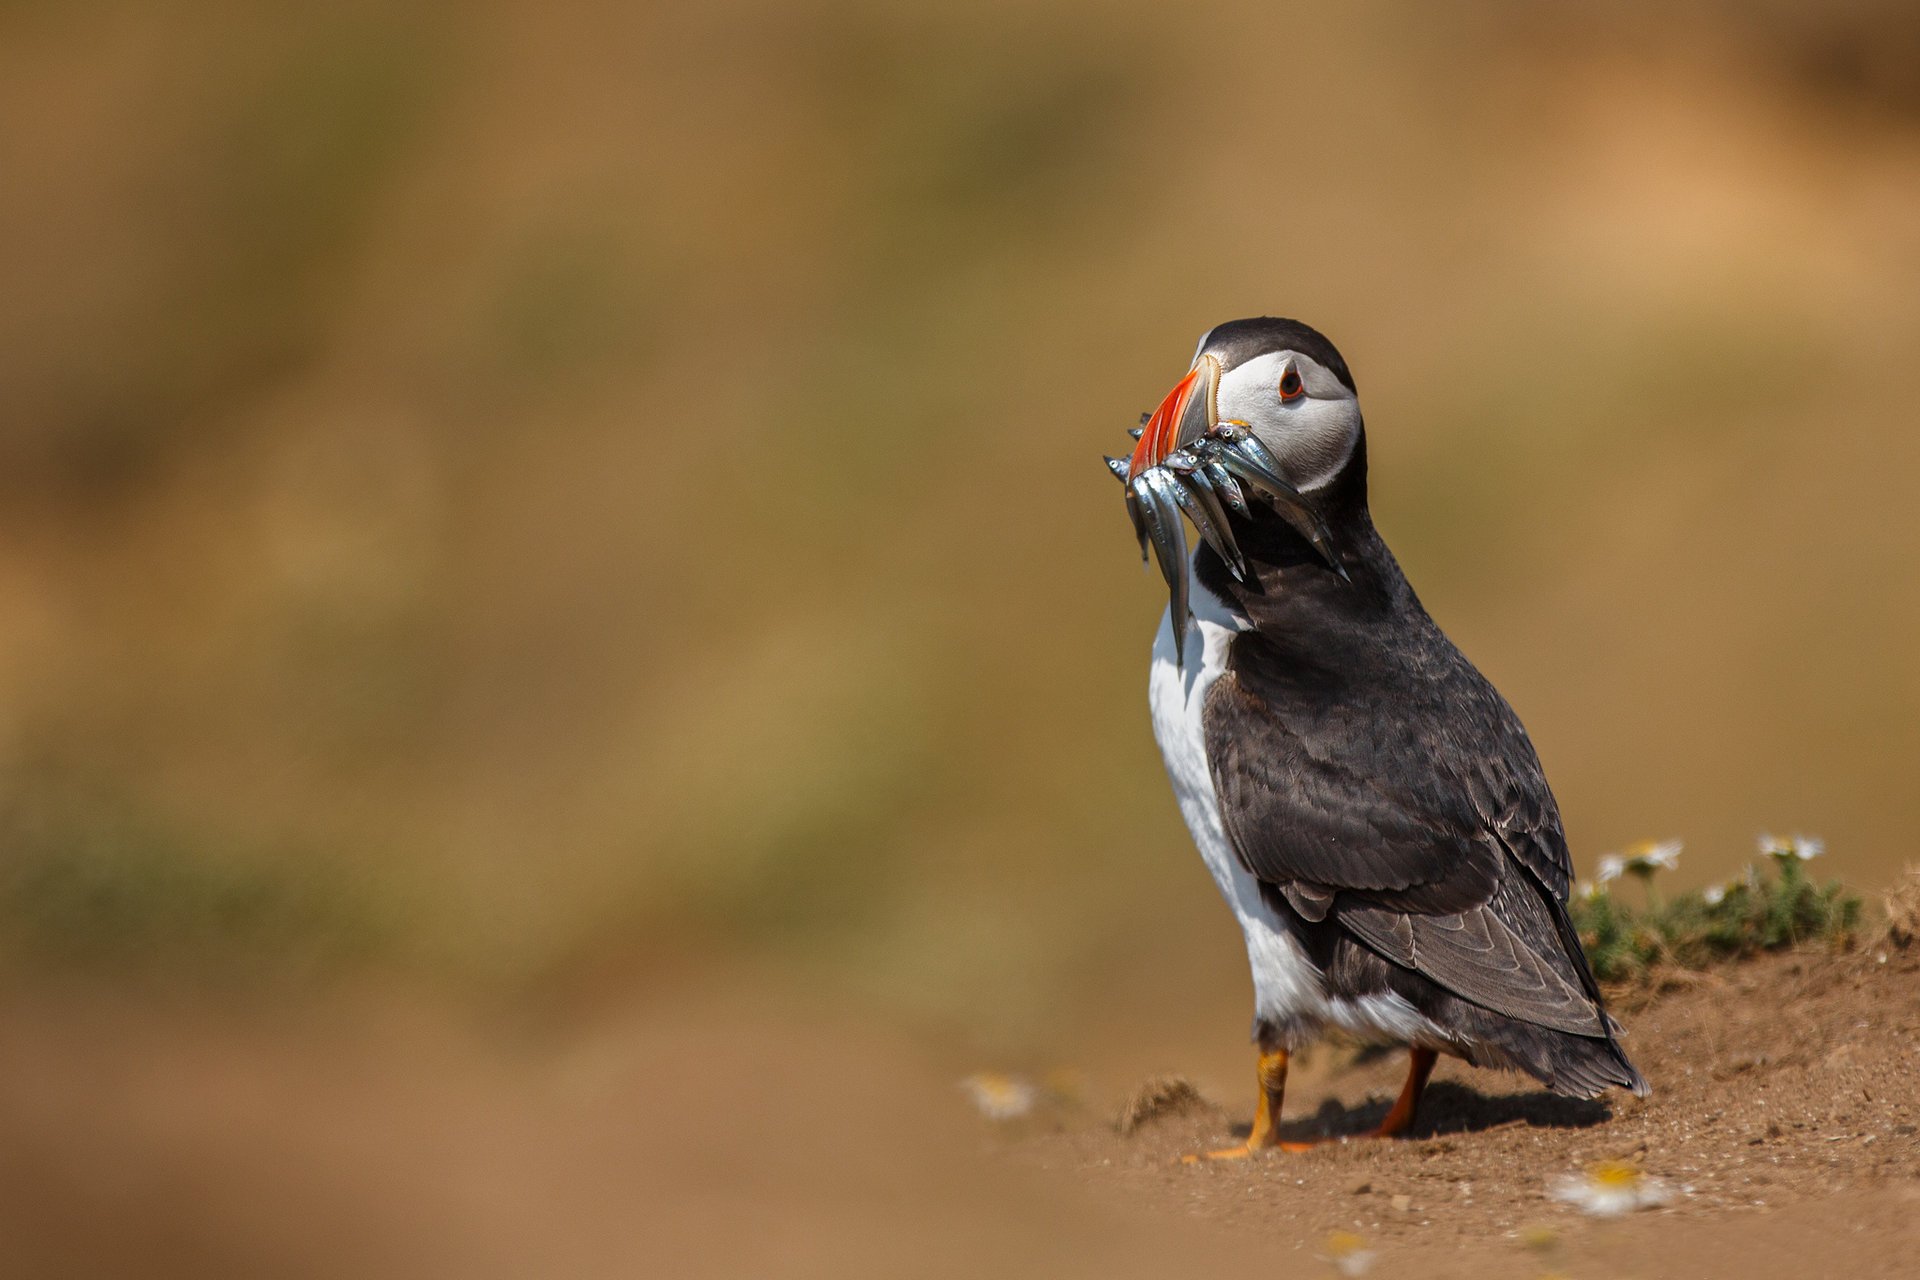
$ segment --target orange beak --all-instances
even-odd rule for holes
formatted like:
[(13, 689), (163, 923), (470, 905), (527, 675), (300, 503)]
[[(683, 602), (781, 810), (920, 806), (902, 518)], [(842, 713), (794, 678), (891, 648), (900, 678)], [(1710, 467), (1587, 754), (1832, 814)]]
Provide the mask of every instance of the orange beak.
[(1159, 464), (1177, 448), (1205, 435), (1218, 422), (1217, 393), (1221, 367), (1218, 359), (1210, 355), (1202, 355), (1187, 375), (1171, 390), (1148, 420), (1132, 457), (1128, 475), (1129, 480)]

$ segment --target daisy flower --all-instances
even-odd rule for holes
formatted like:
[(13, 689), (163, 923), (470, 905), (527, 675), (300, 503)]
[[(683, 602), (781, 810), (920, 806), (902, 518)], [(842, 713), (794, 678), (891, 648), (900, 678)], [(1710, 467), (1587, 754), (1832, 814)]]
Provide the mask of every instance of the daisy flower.
[(1658, 870), (1675, 868), (1683, 845), (1682, 841), (1674, 839), (1665, 841), (1642, 841), (1628, 848), (1624, 858), (1624, 870), (1642, 876), (1648, 876)]
[(1366, 1241), (1358, 1235), (1348, 1232), (1334, 1232), (1327, 1236), (1324, 1243), (1325, 1253), (1321, 1256), (1343, 1276), (1356, 1277), (1364, 1275), (1371, 1266), (1376, 1257), (1375, 1251), (1366, 1248)]
[(1675, 868), (1683, 843), (1677, 839), (1665, 841), (1642, 841), (1627, 847), (1623, 853), (1604, 855), (1599, 862), (1597, 879), (1603, 884), (1630, 873), (1642, 883), (1649, 906), (1658, 906), (1652, 878), (1658, 870)]
[(1034, 1084), (1015, 1076), (992, 1072), (981, 1072), (960, 1081), (960, 1086), (968, 1095), (976, 1109), (986, 1118), (999, 1122), (1014, 1120), (1030, 1113), (1037, 1103), (1039, 1094)]
[(1589, 1166), (1584, 1173), (1557, 1178), (1551, 1189), (1552, 1198), (1575, 1205), (1583, 1212), (1595, 1217), (1616, 1217), (1638, 1209), (1666, 1204), (1672, 1199), (1672, 1191), (1664, 1181), (1647, 1175), (1630, 1163), (1618, 1161), (1604, 1161)]
[(1552, 1226), (1542, 1223), (1534, 1223), (1522, 1227), (1515, 1236), (1523, 1246), (1536, 1252), (1545, 1253), (1552, 1251), (1559, 1244), (1559, 1234)]
[(1824, 852), (1824, 842), (1820, 838), (1797, 834), (1783, 838), (1764, 833), (1758, 839), (1759, 852), (1783, 863), (1796, 860), (1807, 861), (1819, 856)]
[(1728, 891), (1728, 886), (1723, 883), (1716, 883), (1706, 887), (1701, 893), (1705, 904), (1711, 907), (1720, 905), (1724, 900)]

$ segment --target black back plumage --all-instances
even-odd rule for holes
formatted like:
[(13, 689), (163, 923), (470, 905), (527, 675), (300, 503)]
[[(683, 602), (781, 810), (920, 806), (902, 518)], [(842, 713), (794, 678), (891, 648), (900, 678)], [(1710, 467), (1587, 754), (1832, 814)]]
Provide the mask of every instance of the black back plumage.
[[(1229, 840), (1272, 904), (1293, 917), (1337, 995), (1397, 994), (1473, 1046), (1488, 1065), (1519, 1066), (1560, 1091), (1588, 1096), (1612, 1084), (1644, 1092), (1646, 1083), (1621, 1052), (1566, 909), (1570, 861), (1556, 802), (1516, 713), (1431, 620), (1372, 523), (1366, 500), (1365, 438), (1339, 476), (1315, 497), (1353, 581), (1344, 583), (1284, 521), (1264, 515), (1234, 522), (1235, 535), (1256, 572), (1243, 585), (1209, 549), (1196, 559), (1199, 580), (1253, 621), (1230, 645), (1226, 670), (1209, 692), (1204, 715), (1207, 753)], [(1233, 341), (1275, 340), (1269, 328), (1228, 335)], [(1344, 376), (1345, 362), (1308, 350)]]

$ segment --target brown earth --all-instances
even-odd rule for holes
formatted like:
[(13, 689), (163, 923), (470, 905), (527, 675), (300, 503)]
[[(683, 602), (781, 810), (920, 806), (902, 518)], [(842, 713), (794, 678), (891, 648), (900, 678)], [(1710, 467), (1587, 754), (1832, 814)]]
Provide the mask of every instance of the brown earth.
[[(1672, 983), (1659, 995), (1616, 1001), (1630, 1029), (1629, 1050), (1655, 1087), (1646, 1101), (1619, 1094), (1593, 1103), (1556, 1098), (1509, 1078), (1443, 1061), (1411, 1137), (1398, 1141), (1336, 1140), (1377, 1126), (1403, 1077), (1405, 1056), (1325, 1052), (1291, 1082), (1283, 1138), (1335, 1140), (1308, 1152), (1194, 1167), (1177, 1163), (1180, 1153), (1219, 1146), (1245, 1133), (1253, 1086), (1245, 1097), (1177, 1109), (1123, 1137), (1112, 1124), (1078, 1123), (1012, 1144), (1019, 1157), (1066, 1177), (1084, 1177), (1117, 1203), (1171, 1209), (1230, 1231), (1309, 1251), (1335, 1231), (1366, 1239), (1388, 1274), (1401, 1258), (1442, 1274), (1808, 1274), (1911, 1275), (1920, 1268), (1920, 955), (1883, 944), (1853, 955), (1781, 955)], [(1677, 1189), (1672, 1204), (1622, 1220), (1594, 1220), (1548, 1197), (1549, 1180), (1603, 1160), (1629, 1161)]]
[[(958, 1056), (794, 995), (765, 974), (706, 979), (537, 1020), (456, 1009), (444, 996), (361, 990), (292, 1010), (15, 978), (0, 999), (0, 1228), (17, 1274), (252, 1276), (1105, 1276), (1215, 1274), (1280, 1264), (1314, 1272), (1328, 1232), (1353, 1231), (1378, 1253), (1375, 1275), (1414, 1265), (1430, 1275), (1911, 1275), (1920, 1252), (1920, 952), (1870, 946), (1854, 954), (1777, 956), (1696, 979), (1622, 1014), (1654, 1096), (1593, 1103), (1558, 1101), (1509, 1078), (1443, 1063), (1413, 1138), (1329, 1144), (1305, 1154), (1194, 1168), (1173, 1163), (1179, 1152), (1218, 1143), (1245, 1117), (1250, 1097), (1225, 1096), (1120, 1135), (1109, 1120), (1136, 1081), (1106, 1053), (1086, 1065), (1085, 1101), (1003, 1129), (972, 1116), (954, 1087)], [(1401, 1063), (1329, 1048), (1298, 1070), (1288, 1107), (1290, 1137), (1352, 1134), (1378, 1121)], [(1627, 1158), (1684, 1190), (1669, 1207), (1596, 1222), (1546, 1197), (1549, 1179), (1601, 1158)]]

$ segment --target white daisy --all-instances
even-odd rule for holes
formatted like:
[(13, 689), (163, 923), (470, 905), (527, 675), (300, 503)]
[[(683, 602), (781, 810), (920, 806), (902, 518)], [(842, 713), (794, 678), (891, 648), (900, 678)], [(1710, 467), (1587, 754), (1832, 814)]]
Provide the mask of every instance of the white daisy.
[(1784, 862), (1792, 860), (1807, 861), (1819, 856), (1824, 852), (1824, 840), (1796, 833), (1786, 838), (1778, 838), (1770, 834), (1763, 833), (1758, 840), (1758, 846), (1761, 853)]
[(1377, 1256), (1375, 1251), (1366, 1248), (1366, 1241), (1358, 1235), (1348, 1232), (1334, 1232), (1326, 1237), (1323, 1259), (1332, 1265), (1342, 1276), (1357, 1277), (1365, 1274)]
[(1670, 1202), (1673, 1193), (1665, 1182), (1644, 1173), (1633, 1164), (1617, 1161), (1604, 1161), (1589, 1166), (1584, 1173), (1556, 1178), (1551, 1190), (1552, 1198), (1574, 1205), (1591, 1216), (1604, 1217), (1620, 1216), (1637, 1209), (1662, 1205)]
[(1592, 901), (1606, 894), (1607, 890), (1604, 884), (1586, 880), (1578, 880), (1574, 887), (1574, 893), (1581, 900)]
[(988, 1119), (1003, 1122), (1019, 1118), (1030, 1113), (1038, 1100), (1038, 1091), (1033, 1084), (1016, 1076), (984, 1071), (960, 1081), (960, 1087), (966, 1091), (977, 1110)]
[(1722, 882), (1707, 886), (1702, 893), (1704, 902), (1710, 907), (1720, 905), (1724, 900), (1728, 891), (1728, 886)]
[(1604, 856), (1599, 860), (1597, 874), (1598, 885), (1604, 886), (1608, 882), (1620, 877), (1626, 869), (1626, 862), (1621, 856), (1609, 854)]
[(1625, 856), (1625, 870), (1642, 875), (1648, 875), (1657, 870), (1675, 868), (1683, 845), (1682, 841), (1674, 839), (1665, 841), (1643, 841), (1629, 847)]

